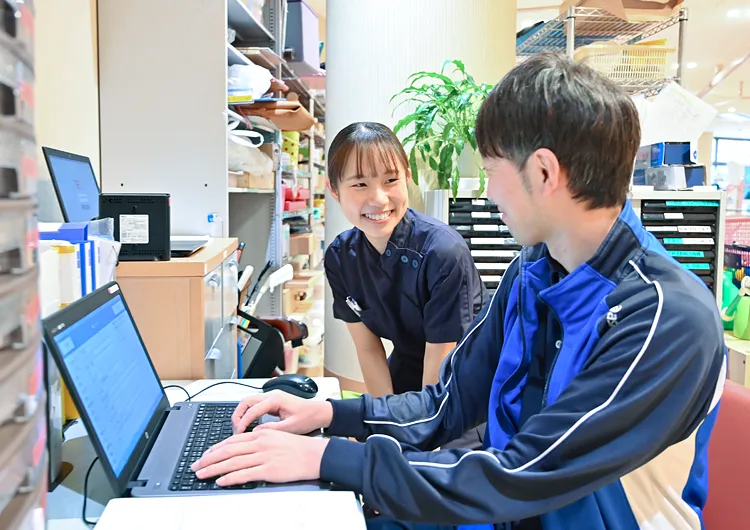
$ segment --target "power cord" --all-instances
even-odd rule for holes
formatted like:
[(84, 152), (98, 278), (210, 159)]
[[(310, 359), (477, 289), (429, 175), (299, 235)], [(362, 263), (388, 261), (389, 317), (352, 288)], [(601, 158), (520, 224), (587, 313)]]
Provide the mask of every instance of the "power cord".
[(90, 527), (96, 526), (97, 522), (89, 521), (86, 516), (86, 512), (88, 493), (88, 484), (90, 475), (93, 468), (96, 463), (99, 459), (97, 456), (91, 463), (85, 476), (83, 492), (82, 520), (84, 524)]
[(257, 387), (252, 385), (231, 381), (222, 381), (210, 385), (192, 395), (183, 387), (179, 385), (168, 385), (163, 388), (165, 389), (176, 388), (181, 390), (185, 393), (187, 397), (187, 401), (192, 401), (192, 399), (204, 392), (210, 389), (220, 385), (229, 384), (241, 386), (252, 389), (257, 390), (264, 390), (260, 387)]

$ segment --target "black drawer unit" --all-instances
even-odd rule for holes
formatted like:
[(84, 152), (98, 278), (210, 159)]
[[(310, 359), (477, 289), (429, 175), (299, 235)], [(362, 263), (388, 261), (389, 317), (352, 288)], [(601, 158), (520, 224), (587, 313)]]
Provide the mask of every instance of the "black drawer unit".
[(459, 198), (449, 202), (448, 224), (463, 236), (470, 250), (475, 264), (488, 291), (492, 295), (497, 288), (503, 275), (511, 262), (520, 252), (521, 246), (514, 240), (503, 222), (495, 204), (491, 201), (484, 199)]
[(718, 240), (718, 224), (720, 220), (720, 200), (648, 200), (644, 199), (641, 203), (641, 219), (644, 227), (656, 237), (673, 257), (685, 268), (696, 274), (715, 294), (715, 288), (718, 284), (717, 275), (722, 272), (716, 270), (718, 252), (722, 251), (723, 242)]

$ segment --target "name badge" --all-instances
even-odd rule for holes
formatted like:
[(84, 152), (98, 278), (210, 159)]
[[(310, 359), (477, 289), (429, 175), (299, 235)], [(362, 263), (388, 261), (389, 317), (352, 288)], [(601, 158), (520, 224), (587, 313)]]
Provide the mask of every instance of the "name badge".
[(346, 299), (347, 304), (358, 317), (361, 317), (362, 310), (358, 303), (350, 296), (349, 295)]

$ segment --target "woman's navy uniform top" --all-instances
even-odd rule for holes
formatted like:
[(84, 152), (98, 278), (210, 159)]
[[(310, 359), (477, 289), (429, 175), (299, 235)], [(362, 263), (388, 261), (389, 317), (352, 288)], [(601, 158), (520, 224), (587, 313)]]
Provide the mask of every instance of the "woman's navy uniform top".
[(382, 255), (374, 248), (360, 229), (353, 228), (340, 234), (327, 249), (324, 262), (328, 282), (332, 291), (334, 317), (349, 323), (362, 322), (376, 335), (390, 340), (394, 346), (389, 362), (394, 393), (421, 390), (426, 343), (458, 342), (489, 298), (463, 237), (448, 225), (409, 208), (395, 229)]

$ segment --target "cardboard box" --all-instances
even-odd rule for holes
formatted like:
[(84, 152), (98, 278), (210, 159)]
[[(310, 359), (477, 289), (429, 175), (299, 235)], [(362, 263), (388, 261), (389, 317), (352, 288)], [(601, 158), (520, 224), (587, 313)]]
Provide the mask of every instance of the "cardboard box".
[(290, 236), (290, 255), (293, 256), (302, 254), (309, 255), (316, 251), (318, 244), (317, 237), (313, 233), (309, 234), (298, 234)]

